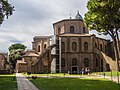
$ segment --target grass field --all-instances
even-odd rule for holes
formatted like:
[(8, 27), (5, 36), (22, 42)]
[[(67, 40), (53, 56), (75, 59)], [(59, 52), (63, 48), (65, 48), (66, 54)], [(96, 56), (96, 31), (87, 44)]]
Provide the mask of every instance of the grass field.
[(15, 74), (11, 75), (0, 75), (0, 90), (17, 90), (17, 83), (15, 79)]
[(40, 90), (120, 90), (120, 83), (119, 85), (111, 81), (104, 79), (87, 79), (71, 78), (39, 78), (31, 80)]

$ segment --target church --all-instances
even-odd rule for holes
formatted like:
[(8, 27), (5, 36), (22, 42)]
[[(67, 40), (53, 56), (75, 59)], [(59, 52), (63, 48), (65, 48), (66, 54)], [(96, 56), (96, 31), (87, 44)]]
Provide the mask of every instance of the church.
[(108, 71), (112, 70), (112, 71), (116, 70), (116, 63), (114, 59), (113, 45), (111, 41), (102, 38), (96, 37), (97, 36), (93, 34), (89, 34), (89, 32), (87, 28), (84, 23), (82, 16), (81, 16), (78, 11), (74, 19), (71, 18), (62, 20), (57, 22), (53, 23), (54, 35), (48, 36), (35, 36), (33, 39), (32, 46), (32, 50), (30, 50), (26, 51), (25, 55), (23, 55), (23, 57), (22, 61), (18, 61), (16, 65), (16, 71), (18, 72), (22, 72), (41, 73), (80, 73), (81, 70), (87, 68), (92, 72), (95, 71)]

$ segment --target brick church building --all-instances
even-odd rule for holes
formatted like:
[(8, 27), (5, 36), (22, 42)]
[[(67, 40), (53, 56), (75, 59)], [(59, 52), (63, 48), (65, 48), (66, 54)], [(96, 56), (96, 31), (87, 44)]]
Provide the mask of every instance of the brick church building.
[(42, 73), (56, 73), (63, 72), (68, 73), (66, 72), (73, 73), (78, 73), (84, 68), (88, 68), (92, 71), (103, 71), (116, 70), (116, 64), (114, 58), (113, 47), (112, 42), (109, 41), (111, 40), (107, 40), (102, 38), (96, 37), (97, 36), (93, 34), (89, 34), (89, 32), (83, 21), (83, 20), (82, 16), (78, 12), (74, 19), (65, 19), (57, 22), (53, 24), (54, 31), (54, 35), (50, 36), (35, 36), (33, 39), (32, 46), (32, 50), (26, 51), (26, 53), (27, 54), (23, 55), (23, 60), (17, 62), (16, 67), (17, 72), (23, 72)]

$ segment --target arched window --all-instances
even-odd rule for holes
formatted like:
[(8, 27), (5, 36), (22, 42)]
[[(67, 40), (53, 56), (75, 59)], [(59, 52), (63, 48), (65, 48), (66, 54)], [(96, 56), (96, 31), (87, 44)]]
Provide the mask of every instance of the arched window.
[(61, 30), (60, 26), (58, 29), (58, 34), (60, 34)]
[(70, 26), (70, 33), (74, 33), (74, 26)]
[(99, 64), (98, 63), (98, 59), (96, 59), (96, 66), (97, 68)]
[(103, 59), (101, 59), (100, 66), (101, 70), (99, 71), (103, 71)]
[(110, 71), (110, 66), (107, 62), (106, 67), (106, 71)]
[(84, 67), (89, 67), (89, 60), (90, 59), (86, 58), (84, 60)]
[(84, 51), (88, 51), (88, 43), (86, 41), (84, 44)]
[(61, 60), (61, 67), (65, 67), (65, 59), (63, 57)]
[(72, 60), (72, 66), (78, 65), (77, 64), (77, 60), (78, 59), (74, 58)]
[(40, 45), (38, 45), (38, 52), (40, 52)]
[(97, 48), (97, 43), (95, 43), (95, 47)]
[(102, 44), (100, 44), (100, 49), (102, 52)]
[(105, 45), (105, 53), (107, 53), (107, 45)]
[(85, 33), (85, 27), (83, 27), (83, 33)]
[(72, 42), (72, 50), (76, 51), (77, 49), (77, 43), (76, 42)]
[(44, 49), (46, 49), (46, 44), (44, 44)]
[(61, 42), (61, 51), (65, 51), (65, 43), (63, 42)]

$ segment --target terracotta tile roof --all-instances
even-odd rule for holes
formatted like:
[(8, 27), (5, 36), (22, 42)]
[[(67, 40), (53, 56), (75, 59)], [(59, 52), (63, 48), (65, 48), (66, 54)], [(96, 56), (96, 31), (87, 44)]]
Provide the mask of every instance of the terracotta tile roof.
[(42, 39), (46, 38), (50, 38), (52, 36), (36, 36), (32, 39), (41, 39), (44, 38)]
[(22, 60), (17, 60), (17, 63), (22, 63), (27, 64), (27, 62), (25, 62)]
[(24, 55), (22, 56), (33, 56), (38, 57), (39, 55), (35, 53), (27, 53)]
[(61, 22), (68, 21), (82, 21), (84, 20), (76, 19), (63, 19), (65, 20), (61, 20), (55, 23), (52, 24), (54, 25)]

